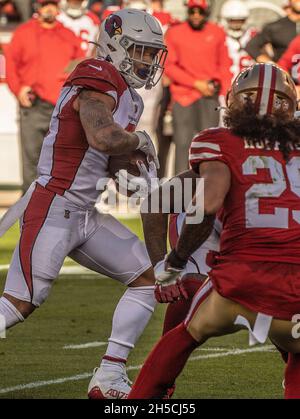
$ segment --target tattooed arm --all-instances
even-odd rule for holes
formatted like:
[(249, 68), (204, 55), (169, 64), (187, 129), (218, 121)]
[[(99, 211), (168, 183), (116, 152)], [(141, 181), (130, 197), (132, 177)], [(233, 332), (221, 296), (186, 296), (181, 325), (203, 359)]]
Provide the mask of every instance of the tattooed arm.
[(137, 135), (126, 131), (120, 126), (114, 122), (112, 113), (115, 106), (115, 102), (113, 98), (107, 95), (95, 91), (83, 90), (79, 95), (74, 104), (74, 108), (79, 114), (82, 125), (86, 134), (87, 140), (91, 147), (110, 155), (116, 155), (127, 154), (137, 149), (139, 144), (139, 139)]
[[(175, 213), (177, 208), (184, 208), (184, 179), (192, 179), (192, 195), (194, 195), (196, 188), (196, 180), (200, 177), (193, 172), (195, 171), (189, 170), (175, 177), (162, 185), (151, 193), (148, 198), (143, 204), (141, 210), (145, 240), (149, 256), (153, 265), (154, 266), (163, 259), (167, 253), (168, 220), (170, 214)], [(174, 188), (169, 187), (174, 180), (178, 179), (181, 183), (182, 187), (182, 193), (178, 197), (174, 192)], [(163, 212), (162, 202), (165, 197), (169, 197), (170, 205), (169, 212)], [(158, 201), (158, 212), (154, 212), (154, 208), (151, 208), (151, 203), (153, 203)]]
[(188, 259), (207, 239), (212, 231), (215, 215), (223, 206), (225, 198), (229, 190), (231, 182), (231, 175), (230, 170), (227, 165), (221, 162), (216, 161), (214, 162), (205, 162), (200, 164), (199, 172), (201, 177), (204, 179), (204, 219), (202, 223), (198, 224), (185, 224), (181, 232), (176, 248), (169, 256), (168, 261), (171, 266), (180, 267), (185, 265)]

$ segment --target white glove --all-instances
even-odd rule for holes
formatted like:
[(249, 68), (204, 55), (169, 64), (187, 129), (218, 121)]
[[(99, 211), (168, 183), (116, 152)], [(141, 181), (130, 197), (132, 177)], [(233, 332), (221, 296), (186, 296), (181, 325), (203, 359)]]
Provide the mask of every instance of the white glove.
[(167, 264), (166, 260), (168, 256), (167, 255), (164, 261), (158, 262), (154, 269), (155, 276), (156, 280), (155, 287), (155, 296), (156, 300), (160, 303), (173, 303), (180, 300), (184, 299), (188, 300), (188, 295), (180, 278), (183, 271), (183, 269), (179, 269), (172, 267)]
[(116, 175), (115, 181), (120, 187), (119, 191), (129, 191), (137, 194), (141, 198), (145, 198), (154, 190), (159, 187), (159, 183), (157, 177), (157, 172), (156, 167), (153, 161), (149, 163), (149, 170), (143, 162), (137, 162), (137, 166), (140, 172), (140, 176), (135, 176), (131, 174), (124, 169), (121, 169)]
[(158, 262), (154, 268), (154, 272), (156, 280), (156, 283), (161, 285), (163, 284), (164, 286), (176, 284), (177, 281), (180, 277), (183, 270), (171, 267), (167, 267), (166, 265), (166, 261), (167, 255), (166, 257), (163, 261)]
[(145, 132), (147, 131), (139, 131), (135, 132), (139, 140), (139, 145), (138, 143), (137, 149), (138, 149), (145, 153), (149, 158), (149, 160), (153, 160), (157, 169), (159, 169), (159, 163), (157, 155), (154, 144), (153, 143), (150, 136)]
[(148, 194), (152, 192), (154, 190), (159, 187), (159, 182), (157, 176), (157, 171), (155, 163), (152, 161), (148, 162), (149, 168), (148, 170), (146, 166), (143, 162), (137, 161), (137, 166), (139, 169), (141, 177), (147, 182), (148, 190)]

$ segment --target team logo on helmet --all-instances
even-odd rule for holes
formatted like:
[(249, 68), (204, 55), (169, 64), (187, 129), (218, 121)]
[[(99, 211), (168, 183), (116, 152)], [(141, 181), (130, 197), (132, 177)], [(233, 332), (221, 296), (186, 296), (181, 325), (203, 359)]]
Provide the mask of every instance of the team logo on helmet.
[(122, 19), (117, 15), (111, 15), (111, 16), (107, 18), (105, 25), (105, 30), (112, 39), (115, 35), (121, 35), (122, 33)]

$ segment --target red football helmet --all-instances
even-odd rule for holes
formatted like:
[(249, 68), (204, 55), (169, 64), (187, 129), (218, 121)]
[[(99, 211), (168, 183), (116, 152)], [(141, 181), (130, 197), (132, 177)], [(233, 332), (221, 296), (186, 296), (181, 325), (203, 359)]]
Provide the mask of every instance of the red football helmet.
[(227, 106), (229, 107), (235, 104), (242, 107), (248, 98), (255, 104), (256, 111), (260, 115), (272, 114), (279, 111), (293, 115), (297, 108), (297, 96), (295, 84), (289, 74), (274, 64), (269, 63), (265, 64), (256, 64), (248, 68), (239, 74), (233, 83), (230, 91), (227, 96)]
[(207, 1), (205, 0), (188, 0), (186, 4), (188, 8), (192, 8), (199, 7), (205, 10), (208, 9), (209, 5)]

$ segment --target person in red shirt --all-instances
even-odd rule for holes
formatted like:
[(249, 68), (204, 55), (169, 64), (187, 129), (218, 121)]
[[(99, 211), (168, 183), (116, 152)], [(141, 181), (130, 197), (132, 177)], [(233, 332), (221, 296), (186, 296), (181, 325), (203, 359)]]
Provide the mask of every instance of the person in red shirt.
[[(212, 337), (232, 334), (243, 329), (249, 329), (249, 345), (264, 344), (268, 337), (283, 352), (289, 352), (289, 363), (286, 372), (286, 398), (300, 398), (300, 341), (297, 325), (300, 302), (299, 288), (300, 284), (299, 264), (300, 250), (300, 202), (299, 186), (300, 143), (299, 139), (300, 121), (295, 116), (297, 105), (296, 89), (292, 80), (283, 70), (272, 64), (257, 64), (243, 71), (234, 82), (227, 98), (227, 110), (224, 120), (226, 128), (216, 128), (203, 131), (194, 138), (190, 148), (190, 166), (204, 181), (203, 221), (197, 224), (185, 223), (176, 246), (166, 258), (155, 266), (156, 286), (155, 295), (159, 301), (172, 302), (186, 296), (181, 276), (192, 252), (202, 245), (212, 230), (215, 215), (222, 211), (223, 229), (221, 233), (220, 253), (207, 280), (194, 298), (190, 311), (184, 322), (164, 336), (156, 346), (146, 361), (128, 398), (161, 398), (174, 383), (192, 352)], [(198, 200), (194, 195), (193, 202)]]
[(166, 29), (173, 25), (180, 22), (179, 21), (179, 20), (173, 17), (172, 14), (164, 10), (164, 1), (162, 0), (151, 0), (151, 3), (149, 12), (160, 21), (160, 22), (165, 30)]
[(217, 25), (208, 21), (209, 9), (206, 0), (189, 0), (187, 5), (188, 15), (187, 21), (170, 28), (166, 35), (166, 41), (169, 53), (166, 65), (166, 74), (171, 80), (171, 93), (174, 104), (173, 109), (174, 140), (176, 147), (176, 155), (175, 172), (179, 173), (188, 169), (188, 150), (193, 136), (200, 130), (214, 126), (218, 126), (219, 120), (219, 113), (215, 111), (219, 105), (218, 96), (225, 95), (231, 83), (232, 75), (230, 71), (232, 62), (228, 54), (225, 31)]
[(36, 169), (43, 140), (49, 128), (50, 119), (62, 85), (67, 75), (65, 71), (71, 61), (84, 58), (84, 53), (81, 49), (80, 40), (69, 30), (56, 20), (59, 13), (58, 0), (37, 0), (37, 15), (17, 28), (10, 43), (5, 50), (7, 80), (9, 87), (18, 100), (20, 107), (20, 131), (23, 165), (23, 192), (25, 192), (36, 177)]
[(300, 100), (300, 34), (292, 41), (286, 51), (283, 55), (278, 62), (278, 65), (286, 71), (290, 73), (297, 85), (296, 87), (297, 89), (298, 97)]

